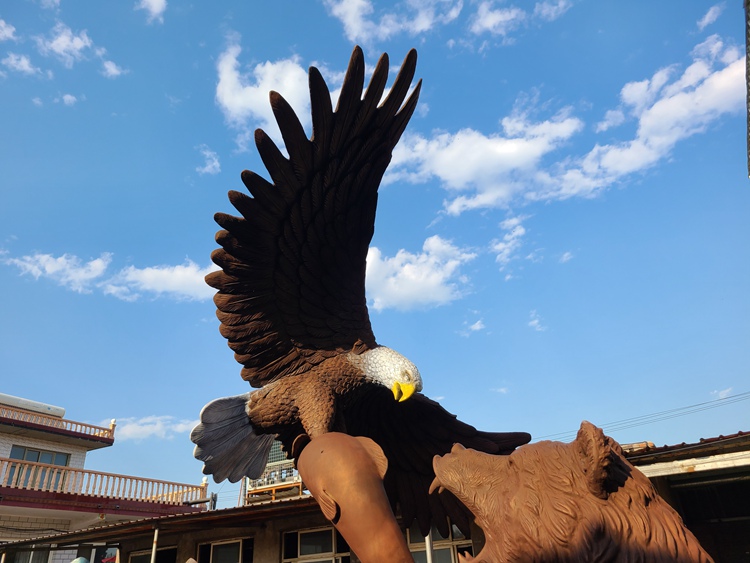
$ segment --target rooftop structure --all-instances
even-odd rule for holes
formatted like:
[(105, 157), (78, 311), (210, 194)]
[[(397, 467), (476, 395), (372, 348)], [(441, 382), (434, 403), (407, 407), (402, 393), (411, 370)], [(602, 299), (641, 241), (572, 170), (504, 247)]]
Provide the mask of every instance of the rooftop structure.
[(83, 529), (106, 522), (113, 522), (204, 510), (208, 484), (192, 485), (88, 470), (84, 468), (86, 456), (90, 451), (114, 445), (116, 423), (113, 419), (107, 428), (65, 419), (65, 409), (0, 393), (0, 542), (20, 539), (57, 532)]

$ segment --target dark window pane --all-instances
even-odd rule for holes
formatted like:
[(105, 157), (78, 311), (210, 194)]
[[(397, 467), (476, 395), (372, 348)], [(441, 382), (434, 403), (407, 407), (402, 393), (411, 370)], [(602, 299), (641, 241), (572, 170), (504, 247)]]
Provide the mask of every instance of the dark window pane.
[(24, 459), (25, 449), (24, 447), (13, 445), (11, 449), (10, 456), (8, 456), (12, 459), (17, 459), (22, 460)]
[(327, 553), (332, 553), (333, 549), (332, 538), (332, 532), (330, 529), (313, 532), (300, 532), (300, 555), (307, 555)]
[(336, 554), (346, 553), (350, 551), (350, 549), (346, 541), (340, 533), (335, 529), (336, 543)]
[(284, 546), (283, 551), (283, 558), (286, 559), (296, 558), (298, 555), (298, 532), (290, 532), (283, 535), (283, 542)]
[(240, 563), (240, 542), (232, 542), (234, 543), (220, 544), (213, 544), (211, 563)]
[(39, 458), (40, 452), (36, 450), (28, 450), (27, 448), (24, 459), (27, 461), (36, 462), (37, 462)]
[(440, 549), (435, 549), (433, 552), (433, 563), (452, 563), (451, 556), (451, 548), (442, 548)]
[(242, 548), (241, 563), (253, 563), (253, 554), (254, 542), (252, 538), (242, 539)]
[(51, 464), (54, 458), (54, 454), (52, 452), (42, 451), (44, 452), (40, 452), (39, 461), (41, 463), (47, 464)]
[(202, 544), (198, 546), (198, 563), (210, 563), (211, 545), (209, 544)]
[(56, 465), (63, 466), (67, 466), (69, 462), (69, 454), (61, 453), (55, 453), (54, 458), (53, 464)]

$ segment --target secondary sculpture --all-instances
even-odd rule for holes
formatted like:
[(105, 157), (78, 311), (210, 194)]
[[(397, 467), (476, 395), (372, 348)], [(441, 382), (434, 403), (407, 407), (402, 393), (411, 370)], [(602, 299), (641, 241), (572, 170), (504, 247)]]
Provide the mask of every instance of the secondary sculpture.
[(711, 563), (711, 559), (674, 510), (659, 496), (647, 477), (626, 460), (619, 445), (591, 423), (583, 421), (575, 441), (568, 444), (546, 441), (523, 446), (508, 456), (491, 456), (455, 445), (451, 453), (434, 459), (436, 478), (430, 490), (449, 489), (471, 510), (485, 534), (485, 546), (475, 558), (461, 558), (465, 561), (502, 563), (524, 561), (567, 563), (600, 562), (656, 562)]
[(433, 456), (448, 453), (455, 442), (491, 454), (507, 454), (531, 439), (527, 432), (484, 433), (464, 423), (421, 394), (422, 379), (416, 366), (401, 354), (377, 344), (370, 323), (365, 295), (365, 261), (374, 229), (378, 187), (395, 146), (416, 106), (421, 80), (407, 98), (416, 67), (416, 51), (409, 51), (387, 97), (382, 102), (389, 66), (387, 54), (381, 57), (363, 96), (364, 58), (358, 46), (353, 52), (335, 111), (325, 82), (316, 67), (309, 70), (313, 136), (308, 140), (297, 116), (280, 94), (271, 91), (270, 100), (288, 155), (288, 159), (261, 129), (255, 132), (256, 145), (272, 182), (246, 170), (241, 177), (252, 197), (232, 190), (228, 197), (242, 217), (219, 213), (214, 217), (223, 229), (215, 237), (220, 246), (211, 257), (222, 269), (207, 276), (206, 282), (219, 291), (214, 298), (223, 333), (242, 367), (241, 374), (257, 391), (213, 401), (201, 411), (201, 422), (192, 432), (196, 457), (204, 462), (204, 473), (213, 474), (215, 481), (260, 477), (273, 439), (280, 439), (288, 455), (298, 459), (307, 436), (313, 440), (333, 431), (370, 438), (381, 447), (389, 465), (382, 484), (392, 507), (398, 506), (405, 526), (416, 520), (425, 536), (433, 523), (446, 536), (449, 519), (468, 535), (472, 514), (448, 492), (429, 496)]

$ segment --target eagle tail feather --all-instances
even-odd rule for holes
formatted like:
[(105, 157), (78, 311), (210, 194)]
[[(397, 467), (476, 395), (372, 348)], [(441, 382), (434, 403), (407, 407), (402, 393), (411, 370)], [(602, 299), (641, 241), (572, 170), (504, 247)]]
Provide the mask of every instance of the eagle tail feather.
[(200, 414), (200, 422), (191, 433), (191, 440), (195, 443), (194, 456), (204, 462), (203, 474), (212, 474), (217, 483), (227, 479), (233, 483), (246, 476), (250, 478), (259, 478), (264, 471), (272, 443), (276, 436), (272, 434), (258, 434), (251, 423), (245, 408), (251, 393), (217, 399), (204, 406)]

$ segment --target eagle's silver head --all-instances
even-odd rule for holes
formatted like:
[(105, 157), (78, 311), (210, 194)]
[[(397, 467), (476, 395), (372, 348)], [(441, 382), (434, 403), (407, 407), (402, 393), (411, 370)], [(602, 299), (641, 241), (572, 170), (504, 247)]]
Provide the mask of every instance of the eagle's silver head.
[(393, 392), (395, 400), (401, 402), (406, 400), (414, 393), (422, 390), (422, 381), (420, 373), (415, 364), (399, 353), (387, 347), (380, 346), (360, 354), (349, 353), (348, 357), (351, 362), (362, 370), (366, 379), (384, 386)]

